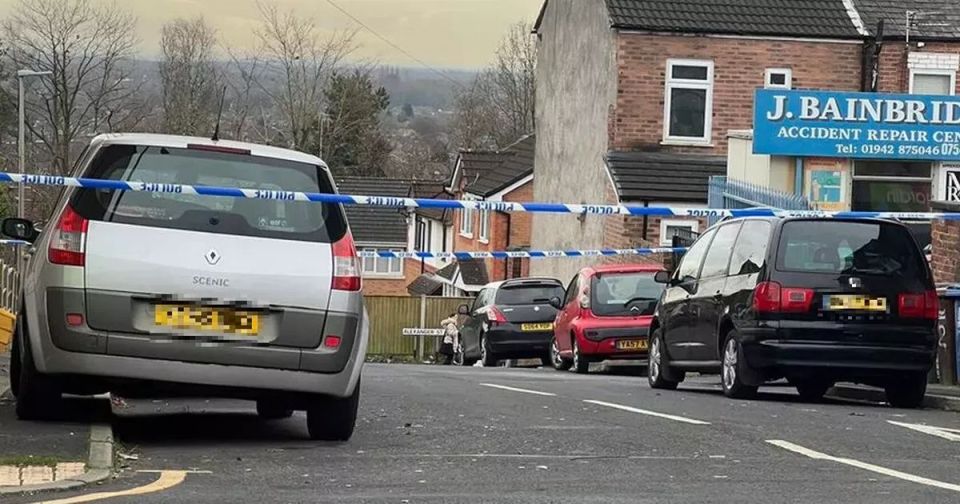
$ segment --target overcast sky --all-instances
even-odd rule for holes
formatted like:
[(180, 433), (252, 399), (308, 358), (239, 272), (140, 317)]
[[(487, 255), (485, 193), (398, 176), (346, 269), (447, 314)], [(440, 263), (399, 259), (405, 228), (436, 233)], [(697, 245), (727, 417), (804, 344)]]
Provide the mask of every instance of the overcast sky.
[[(433, 66), (445, 67), (476, 68), (489, 62), (503, 33), (514, 23), (522, 20), (531, 22), (535, 19), (543, 0), (333, 0), (339, 5), (376, 31), (411, 54)], [(258, 19), (256, 0), (117, 0), (118, 4), (137, 15), (143, 55), (157, 56), (160, 30), (163, 23), (178, 17), (204, 16), (206, 20), (218, 29), (224, 42), (244, 48), (253, 44), (252, 31)], [(330, 30), (359, 27), (325, 0), (264, 0), (313, 18), (322, 29)], [(419, 66), (415, 62), (364, 30), (360, 32), (358, 57), (392, 65)], [(0, 14), (5, 14), (20, 0), (0, 0)], [(107, 2), (113, 0), (91, 0), (95, 2)]]

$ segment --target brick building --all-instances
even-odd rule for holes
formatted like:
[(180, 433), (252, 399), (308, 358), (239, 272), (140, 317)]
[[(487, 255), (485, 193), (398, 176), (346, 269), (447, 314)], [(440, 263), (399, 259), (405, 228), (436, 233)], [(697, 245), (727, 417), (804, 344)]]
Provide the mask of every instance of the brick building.
[[(546, 0), (534, 29), (539, 42), (535, 200), (562, 202), (620, 202), (653, 206), (705, 207), (709, 176), (724, 173), (732, 155), (740, 155), (743, 147), (733, 148), (729, 137), (753, 129), (754, 93), (758, 88), (856, 91), (872, 89), (873, 58), (877, 58), (877, 91), (954, 94), (959, 35), (952, 23), (960, 18), (957, 2), (949, 0), (806, 0), (802, 1), (752, 0), (717, 2), (706, 0)], [(581, 248), (661, 245), (677, 229), (701, 230), (707, 223), (693, 219), (670, 219), (666, 223), (656, 218), (535, 215), (533, 238), (534, 248)], [(776, 189), (792, 193), (804, 191), (804, 173), (782, 159), (768, 159), (763, 176)], [(534, 264), (533, 274), (568, 277), (581, 265), (573, 261), (546, 261)], [(906, 44), (907, 11), (914, 11), (910, 45)], [(940, 12), (936, 23), (918, 19), (931, 10)], [(925, 180), (938, 179), (939, 173), (927, 163), (927, 172)], [(875, 37), (879, 20), (885, 20), (884, 37)], [(860, 185), (869, 188), (869, 174)]]

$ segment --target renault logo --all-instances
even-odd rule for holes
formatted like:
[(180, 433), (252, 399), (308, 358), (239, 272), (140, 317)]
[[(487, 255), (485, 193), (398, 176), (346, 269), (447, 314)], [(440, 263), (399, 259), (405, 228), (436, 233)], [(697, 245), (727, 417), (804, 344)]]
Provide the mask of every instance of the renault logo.
[(854, 277), (850, 277), (848, 281), (851, 288), (858, 289), (862, 287), (862, 281), (860, 278)]
[(211, 265), (216, 265), (220, 261), (221, 257), (220, 253), (216, 249), (211, 249), (204, 256), (207, 262)]

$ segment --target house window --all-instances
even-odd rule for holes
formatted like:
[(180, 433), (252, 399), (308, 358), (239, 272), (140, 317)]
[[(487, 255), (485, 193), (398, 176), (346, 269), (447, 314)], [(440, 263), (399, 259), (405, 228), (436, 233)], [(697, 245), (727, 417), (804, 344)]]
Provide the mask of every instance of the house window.
[(474, 209), (465, 208), (460, 211), (460, 234), (472, 239), (474, 227)]
[(479, 213), (479, 231), (478, 235), (480, 241), (487, 241), (489, 237), (489, 221), (490, 219), (488, 210), (480, 210)]
[(770, 89), (792, 89), (792, 70), (784, 68), (770, 68), (765, 70), (765, 88)]
[(423, 219), (418, 219), (416, 225), (415, 248), (419, 251), (430, 251), (431, 237), (431, 226), (429, 222)]
[(711, 140), (712, 128), (712, 109), (714, 70), (713, 61), (689, 60), (667, 60), (664, 116), (664, 143), (709, 144)]
[(673, 242), (673, 237), (678, 235), (685, 238), (689, 238), (693, 233), (697, 233), (699, 228), (699, 222), (692, 220), (662, 220), (660, 224), (660, 245), (664, 247), (671, 247)]
[[(402, 276), (403, 272), (403, 263), (402, 259), (394, 258), (368, 257), (363, 257), (362, 268), (364, 276)], [(363, 249), (367, 251), (377, 250), (375, 249)], [(392, 251), (398, 252), (401, 250), (393, 250)]]
[(910, 94), (936, 95), (954, 95), (956, 88), (956, 70), (911, 69), (910, 76)]

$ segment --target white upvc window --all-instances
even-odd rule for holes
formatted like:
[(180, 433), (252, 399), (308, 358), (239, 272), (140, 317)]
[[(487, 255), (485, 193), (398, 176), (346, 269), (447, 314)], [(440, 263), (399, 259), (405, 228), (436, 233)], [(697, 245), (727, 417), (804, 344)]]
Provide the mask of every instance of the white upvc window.
[(954, 95), (956, 88), (956, 70), (944, 69), (921, 69), (915, 68), (910, 70), (910, 75), (909, 90), (910, 94), (937, 95)]
[[(403, 276), (403, 260), (398, 258), (364, 257), (362, 260), (362, 271), (364, 276), (398, 277)], [(377, 249), (362, 249), (365, 251), (372, 251)], [(391, 250), (399, 253), (402, 250)]]
[(474, 218), (475, 210), (470, 208), (464, 208), (460, 210), (460, 234), (465, 237), (472, 238), (474, 229)]
[(479, 210), (479, 222), (478, 239), (483, 242), (487, 242), (489, 239), (489, 231), (490, 219), (489, 210)]
[(765, 82), (764, 87), (768, 89), (784, 89), (788, 90), (792, 89), (792, 69), (786, 68), (768, 68), (765, 72)]
[(699, 222), (695, 220), (673, 220), (665, 219), (660, 221), (660, 244), (663, 248), (672, 246), (674, 236), (685, 230), (695, 233), (699, 232)]
[(669, 59), (666, 66), (664, 114), (664, 144), (710, 145), (712, 138), (712, 115), (714, 76), (714, 61), (703, 60)]

